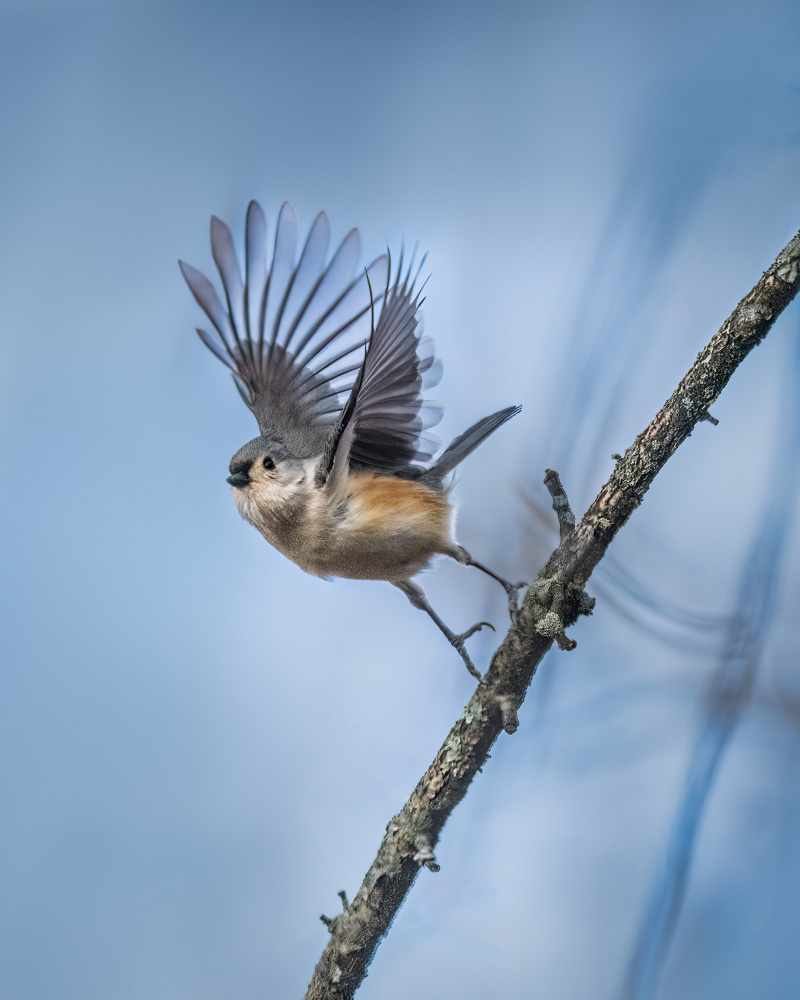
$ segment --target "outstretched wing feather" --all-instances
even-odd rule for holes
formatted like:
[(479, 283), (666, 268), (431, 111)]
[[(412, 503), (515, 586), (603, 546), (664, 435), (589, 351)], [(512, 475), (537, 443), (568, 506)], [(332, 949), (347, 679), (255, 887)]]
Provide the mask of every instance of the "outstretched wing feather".
[(242, 353), (242, 340), (246, 339), (246, 328), (244, 318), (244, 288), (230, 230), (227, 225), (215, 216), (211, 218), (211, 243), (212, 255), (219, 272), (225, 294), (231, 329), (238, 351)]
[(211, 282), (199, 271), (181, 260), (179, 264), (184, 277), (193, 295), (214, 326), (228, 353), (230, 353), (233, 337), (230, 325), (230, 319), (223, 306)]
[[(224, 304), (213, 285), (199, 270), (181, 262), (181, 270), (194, 296), (212, 324), (214, 335), (197, 330), (206, 347), (233, 371), (241, 392), (256, 416), (261, 434), (281, 440), (296, 454), (304, 456), (321, 453), (327, 439), (332, 417), (342, 411), (342, 395), (349, 392), (361, 362), (355, 363), (354, 352), (363, 350), (368, 330), (369, 297), (365, 272), (353, 278), (361, 243), (356, 229), (349, 231), (326, 264), (330, 242), (330, 224), (324, 212), (317, 216), (297, 258), (298, 233), (297, 218), (292, 206), (285, 202), (280, 211), (270, 257), (265, 216), (259, 205), (251, 201), (246, 218), (244, 273), (240, 267), (229, 226), (214, 217), (211, 223), (211, 247), (224, 292)], [(370, 264), (366, 274), (374, 276), (387, 265), (385, 255)]]
[(308, 310), (320, 286), (325, 274), (325, 261), (329, 248), (331, 232), (327, 216), (322, 212), (317, 215), (310, 231), (291, 281), (289, 298), (286, 302), (291, 306), (297, 298), (301, 300), (296, 311), (291, 307), (287, 309), (287, 315), (293, 317), (282, 339), (283, 346), (289, 349), (293, 337), (300, 323), (306, 319)]
[(355, 465), (386, 473), (405, 474), (416, 471), (415, 463), (432, 457), (421, 436), (424, 429), (438, 422), (442, 413), (437, 404), (424, 401), (421, 395), (422, 375), (435, 364), (432, 356), (420, 357), (419, 294), (414, 293), (415, 280), (410, 279), (413, 260), (403, 275), (402, 254), (394, 284), (385, 290), (379, 319), (372, 332), (366, 355), (345, 407), (329, 439), (322, 471), (323, 476), (346, 465)]
[(196, 331), (202, 341), (209, 350), (232, 371), (236, 372), (236, 368), (232, 361), (230, 354), (222, 349), (207, 332), (197, 327)]
[(254, 342), (258, 338), (266, 303), (267, 281), (267, 244), (266, 221), (260, 205), (252, 200), (247, 210), (245, 246), (246, 302), (246, 314), (248, 351), (251, 362), (255, 366), (256, 352)]

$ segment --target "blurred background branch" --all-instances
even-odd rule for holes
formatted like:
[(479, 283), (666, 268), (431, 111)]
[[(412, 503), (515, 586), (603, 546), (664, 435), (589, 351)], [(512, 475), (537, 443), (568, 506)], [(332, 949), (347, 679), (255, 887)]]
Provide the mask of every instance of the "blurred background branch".
[(706, 690), (698, 728), (664, 856), (655, 880), (632, 954), (621, 995), (624, 1000), (649, 1000), (656, 995), (661, 973), (682, 908), (705, 809), (729, 743), (750, 698), (755, 679), (779, 600), (779, 586), (798, 509), (798, 487), (800, 468), (800, 338), (794, 338), (792, 360), (785, 373), (778, 437), (775, 442), (771, 473), (764, 494), (764, 506), (741, 569), (736, 600), (717, 665)]

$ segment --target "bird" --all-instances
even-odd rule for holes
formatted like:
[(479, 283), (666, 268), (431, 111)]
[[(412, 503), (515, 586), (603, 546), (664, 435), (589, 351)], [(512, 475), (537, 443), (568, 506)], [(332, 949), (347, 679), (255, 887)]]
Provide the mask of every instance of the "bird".
[(255, 200), (246, 209), (243, 273), (229, 227), (214, 215), (211, 220), (211, 252), (221, 280), (224, 304), (211, 281), (185, 261), (178, 261), (185, 281), (214, 331), (196, 330), (202, 341), (231, 372), (241, 397), (256, 418), (259, 434), (232, 455), (227, 478), (239, 514), (259, 531), (272, 546), (306, 572), (319, 577), (389, 581), (435, 622), (475, 678), (481, 678), (465, 646), (466, 639), (490, 623), (482, 621), (457, 634), (433, 610), (415, 577), (440, 555), (486, 572), (505, 588), (513, 621), (520, 583), (510, 583), (476, 560), (455, 539), (449, 475), (460, 462), (522, 408), (511, 405), (480, 420), (454, 439), (434, 461), (437, 442), (424, 432), (441, 418), (441, 407), (421, 394), (440, 377), (441, 367), (421, 329), (419, 276), (426, 258), (414, 269), (417, 247), (405, 267), (403, 246), (395, 269), (388, 251), (357, 274), (360, 234), (352, 228), (328, 259), (332, 228), (324, 211), (317, 214), (298, 256), (298, 218), (288, 201), (279, 210), (270, 254), (265, 213)]

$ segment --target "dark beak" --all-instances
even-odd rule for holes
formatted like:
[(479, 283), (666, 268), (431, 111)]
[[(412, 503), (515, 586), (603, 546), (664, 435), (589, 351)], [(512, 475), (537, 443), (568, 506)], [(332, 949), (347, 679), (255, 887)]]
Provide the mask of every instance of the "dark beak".
[(249, 485), (251, 481), (247, 472), (240, 471), (229, 476), (226, 481), (232, 486), (238, 488), (243, 488)]

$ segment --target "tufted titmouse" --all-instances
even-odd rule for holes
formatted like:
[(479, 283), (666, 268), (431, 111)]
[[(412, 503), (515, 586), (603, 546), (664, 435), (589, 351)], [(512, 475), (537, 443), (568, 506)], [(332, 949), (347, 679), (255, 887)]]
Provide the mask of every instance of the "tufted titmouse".
[(197, 331), (206, 346), (230, 369), (240, 394), (256, 418), (261, 434), (240, 448), (230, 462), (228, 479), (238, 511), (277, 549), (313, 576), (385, 580), (402, 590), (414, 606), (426, 611), (460, 654), (473, 676), (480, 677), (465, 648), (465, 640), (487, 623), (480, 622), (459, 635), (450, 630), (429, 605), (422, 589), (411, 580), (439, 553), (482, 570), (505, 586), (512, 612), (520, 584), (510, 584), (476, 561), (453, 539), (453, 512), (444, 478), (491, 433), (521, 409), (511, 406), (479, 421), (454, 440), (431, 465), (431, 440), (422, 431), (440, 418), (441, 409), (420, 395), (438, 368), (419, 329), (420, 292), (413, 291), (424, 259), (412, 279), (413, 259), (403, 274), (403, 252), (393, 280), (390, 255), (381, 256), (354, 279), (359, 251), (358, 231), (352, 229), (326, 264), (331, 229), (324, 213), (318, 214), (296, 264), (297, 220), (293, 207), (285, 202), (279, 214), (271, 262), (268, 255), (265, 216), (257, 202), (250, 202), (246, 218), (245, 271), (242, 277), (229, 228), (214, 216), (211, 222), (211, 247), (226, 296), (224, 306), (210, 281), (192, 266), (179, 262), (184, 277), (219, 338)]

